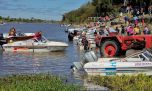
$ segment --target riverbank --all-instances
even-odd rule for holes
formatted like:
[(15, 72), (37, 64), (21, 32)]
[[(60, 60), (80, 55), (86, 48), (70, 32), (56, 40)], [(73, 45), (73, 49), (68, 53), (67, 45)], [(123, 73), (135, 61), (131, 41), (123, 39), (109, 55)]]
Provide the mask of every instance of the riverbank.
[(39, 74), (35, 75), (14, 75), (6, 77), (1, 77), (0, 80), (0, 90), (3, 91), (79, 91), (83, 89), (84, 90), (85, 90), (84, 88), (80, 86), (67, 83), (66, 79), (63, 79), (52, 75), (46, 74)]
[(8, 16), (9, 17), (4, 17), (0, 16), (0, 24), (9, 23), (60, 23), (60, 21), (50, 20), (37, 19), (33, 17), (29, 18), (12, 18)]
[(115, 76), (98, 76), (90, 77), (89, 81), (95, 83), (97, 85), (103, 86), (109, 88), (110, 90), (111, 91), (152, 91), (152, 76), (147, 76), (143, 74), (138, 74), (140, 75), (125, 75), (117, 76), (119, 75)]

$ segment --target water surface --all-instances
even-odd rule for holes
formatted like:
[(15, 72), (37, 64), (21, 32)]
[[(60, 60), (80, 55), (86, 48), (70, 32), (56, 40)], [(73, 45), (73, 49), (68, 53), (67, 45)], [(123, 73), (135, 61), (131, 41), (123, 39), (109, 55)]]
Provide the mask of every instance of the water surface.
[(42, 31), (45, 37), (51, 40), (61, 41), (65, 42), (69, 44), (69, 46), (65, 51), (61, 52), (40, 53), (36, 53), (20, 52), (1, 52), (0, 55), (0, 73), (1, 77), (2, 75), (21, 74), (42, 73), (49, 73), (60, 76), (67, 77), (69, 82), (75, 83), (79, 83), (81, 79), (77, 79), (77, 77), (74, 77), (72, 73), (71, 72), (70, 67), (73, 63), (75, 61), (79, 61), (80, 57), (79, 52), (77, 49), (77, 47), (72, 44), (74, 43), (68, 42), (67, 35), (64, 31), (65, 28), (64, 27), (60, 27), (60, 25), (56, 24), (40, 24), (24, 23), (20, 24), (16, 23), (8, 23), (10, 24), (1, 25), (0, 28), (0, 32), (3, 33), (8, 33), (10, 28), (13, 27), (15, 27), (17, 31), (26, 32), (33, 32)]

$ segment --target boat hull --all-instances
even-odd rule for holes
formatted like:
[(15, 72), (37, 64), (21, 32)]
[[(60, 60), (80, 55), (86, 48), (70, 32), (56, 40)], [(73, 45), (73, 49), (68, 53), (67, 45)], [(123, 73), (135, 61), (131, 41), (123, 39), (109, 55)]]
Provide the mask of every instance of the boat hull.
[(22, 41), (16, 42), (5, 44), (4, 43), (3, 48), (5, 51), (9, 51), (12, 52), (10, 51), (15, 52), (20, 51), (20, 52), (24, 51), (22, 52), (49, 52), (60, 51), (64, 51), (68, 46), (69, 45), (63, 42), (50, 41), (42, 42), (34, 42), (34, 40), (28, 40), (26, 41)]
[(15, 46), (7, 47), (8, 46), (4, 47), (4, 51), (13, 52), (51, 52), (64, 51), (66, 48), (66, 46), (53, 46), (49, 47), (51, 46), (48, 47), (44, 46), (40, 47), (36, 47), (35, 45), (35, 47), (29, 46), (30, 47), (26, 46), (27, 47), (19, 46)]
[(115, 75), (130, 74), (137, 74), (142, 73), (148, 75), (152, 75), (152, 62), (106, 62), (102, 63), (98, 62), (90, 62), (84, 65), (84, 69), (87, 73), (89, 75), (103, 75), (101, 76)]
[[(35, 33), (24, 33), (23, 34), (21, 33), (17, 35), (19, 36), (11, 36), (11, 37), (6, 33), (5, 35), (4, 33), (4, 38), (8, 41), (7, 43), (3, 45), (3, 48), (5, 51), (16, 52), (18, 51), (23, 52), (21, 51), (26, 52), (50, 52), (59, 51), (63, 51), (67, 48), (65, 47), (68, 47), (68, 44), (64, 42), (52, 41), (47, 40), (44, 36), (40, 35), (42, 36), (38, 38), (37, 37)], [(22, 35), (23, 36), (20, 36), (18, 35)]]

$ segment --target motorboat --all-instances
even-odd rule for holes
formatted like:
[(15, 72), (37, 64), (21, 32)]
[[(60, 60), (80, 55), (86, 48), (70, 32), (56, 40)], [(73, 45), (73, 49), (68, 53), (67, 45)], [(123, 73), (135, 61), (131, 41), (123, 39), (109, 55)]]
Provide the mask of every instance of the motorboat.
[(67, 48), (65, 47), (68, 47), (68, 44), (63, 42), (51, 41), (47, 39), (43, 36), (40, 37), (42, 38), (35, 38), (35, 33), (21, 33), (16, 36), (9, 36), (9, 35), (4, 33), (3, 36), (5, 40), (6, 38), (7, 42), (6, 44), (3, 44), (3, 47), (4, 51), (19, 51), (23, 52), (21, 51), (25, 52), (23, 51), (34, 52), (48, 52), (59, 51), (63, 51)]
[(152, 75), (152, 56), (151, 51), (147, 50), (143, 50), (145, 51), (138, 52), (134, 54), (128, 56), (124, 58), (97, 58), (97, 56), (93, 53), (95, 52), (89, 52), (84, 55), (83, 60), (84, 61), (78, 62), (74, 62), (74, 65), (71, 67), (73, 71), (83, 70), (89, 75), (100, 75), (105, 76), (114, 75), (131, 74), (140, 74), (140, 73), (148, 75)]

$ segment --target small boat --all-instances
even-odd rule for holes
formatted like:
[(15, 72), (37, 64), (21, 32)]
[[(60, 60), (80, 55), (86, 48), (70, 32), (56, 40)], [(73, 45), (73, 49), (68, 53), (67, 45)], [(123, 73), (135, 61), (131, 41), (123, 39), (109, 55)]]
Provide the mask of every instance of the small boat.
[(22, 33), (24, 34), (19, 34), (20, 36), (17, 35), (17, 36), (8, 37), (8, 34), (3, 34), (5, 40), (6, 38), (7, 42), (6, 44), (3, 44), (3, 47), (4, 51), (21, 51), (26, 52), (24, 51), (31, 52), (47, 52), (60, 51), (64, 51), (68, 46), (68, 44), (63, 42), (51, 41), (50, 41), (43, 36), (41, 36), (41, 39), (39, 39), (35, 38), (35, 33)]
[(4, 22), (0, 22), (0, 25), (5, 25), (7, 23)]
[(90, 52), (86, 53), (84, 57), (85, 61), (84, 60), (80, 62), (74, 62), (74, 64), (71, 68), (74, 70), (72, 71), (77, 71), (81, 69), (82, 69), (89, 75), (98, 75), (107, 76), (114, 75), (131, 74), (138, 74), (142, 73), (148, 75), (152, 75), (152, 56), (151, 51), (147, 50), (146, 50), (139, 52), (131, 55), (124, 58), (97, 58), (93, 52)]

